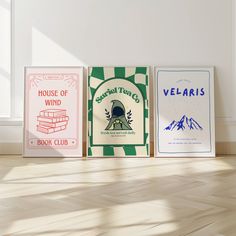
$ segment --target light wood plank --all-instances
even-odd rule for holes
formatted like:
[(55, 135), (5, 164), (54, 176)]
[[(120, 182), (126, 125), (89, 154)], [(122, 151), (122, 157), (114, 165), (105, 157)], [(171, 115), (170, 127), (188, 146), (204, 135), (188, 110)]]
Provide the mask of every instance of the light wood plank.
[(34, 159), (30, 158), (24, 159), (18, 156), (1, 156), (0, 161), (0, 235), (7, 236), (81, 236), (106, 235), (111, 236), (122, 235), (133, 235), (152, 236), (156, 235), (185, 236), (234, 236), (236, 231), (236, 156), (219, 157), (215, 159), (192, 158), (174, 159), (156, 159), (152, 158), (146, 159), (92, 159), (86, 160), (70, 158), (44, 158)]

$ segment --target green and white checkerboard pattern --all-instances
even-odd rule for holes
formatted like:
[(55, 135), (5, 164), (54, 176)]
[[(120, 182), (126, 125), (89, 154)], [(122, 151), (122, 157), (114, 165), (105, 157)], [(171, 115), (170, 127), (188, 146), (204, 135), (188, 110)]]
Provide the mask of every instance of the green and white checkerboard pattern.
[[(90, 67), (88, 73), (88, 143), (88, 147), (87, 153), (88, 157), (102, 157), (106, 156), (111, 157), (121, 156), (126, 157), (130, 156), (145, 157), (149, 156), (149, 108), (149, 67)], [(128, 145), (120, 146), (92, 146), (92, 136), (91, 131), (93, 111), (92, 110), (92, 100), (98, 86), (106, 80), (110, 79), (112, 78), (117, 78), (126, 79), (136, 84), (139, 89), (143, 95), (145, 104), (144, 116), (145, 118), (145, 145), (143, 146)]]

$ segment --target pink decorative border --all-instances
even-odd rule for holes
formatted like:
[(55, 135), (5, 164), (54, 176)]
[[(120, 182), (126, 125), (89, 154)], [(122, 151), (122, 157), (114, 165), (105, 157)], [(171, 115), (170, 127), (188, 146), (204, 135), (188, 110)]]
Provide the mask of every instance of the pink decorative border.
[[(38, 86), (41, 81), (50, 80), (61, 80), (68, 81), (68, 87), (77, 89), (77, 101), (76, 112), (78, 119), (79, 117), (79, 112), (78, 105), (80, 100), (79, 87), (79, 74), (73, 73), (33, 73), (29, 73), (28, 75), (27, 73), (26, 91), (27, 95), (26, 100), (26, 109), (24, 110), (29, 110), (29, 93), (31, 88), (34, 87), (38, 87)], [(29, 128), (28, 130), (29, 124), (29, 112), (28, 112), (25, 117), (26, 121), (26, 127), (25, 127), (27, 147), (29, 149), (52, 149), (52, 147), (43, 147), (37, 148), (39, 147), (33, 147), (29, 145)], [(77, 133), (76, 134), (76, 138), (67, 138), (70, 139), (75, 139), (76, 141), (76, 145), (71, 147), (60, 147), (56, 149), (77, 149), (79, 144), (78, 137), (79, 132), (78, 127), (78, 122), (76, 122), (76, 129)]]

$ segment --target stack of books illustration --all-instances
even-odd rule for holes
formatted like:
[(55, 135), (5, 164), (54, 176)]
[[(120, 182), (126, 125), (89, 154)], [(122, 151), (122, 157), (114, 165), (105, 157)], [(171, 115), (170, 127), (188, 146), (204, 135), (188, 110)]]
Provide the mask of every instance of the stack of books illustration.
[(54, 133), (60, 131), (65, 130), (67, 126), (69, 118), (70, 117), (66, 115), (66, 110), (62, 109), (48, 109), (40, 111), (39, 116), (37, 116), (38, 125), (37, 126), (37, 131), (47, 134)]

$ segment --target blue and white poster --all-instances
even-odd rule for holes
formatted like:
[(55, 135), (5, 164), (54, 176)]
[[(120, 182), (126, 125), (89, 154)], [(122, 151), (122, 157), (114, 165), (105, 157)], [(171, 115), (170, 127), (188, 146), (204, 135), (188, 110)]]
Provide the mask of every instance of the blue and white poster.
[(155, 71), (155, 110), (155, 156), (160, 157), (213, 157), (215, 156), (215, 137), (214, 104), (214, 68), (156, 68)]

